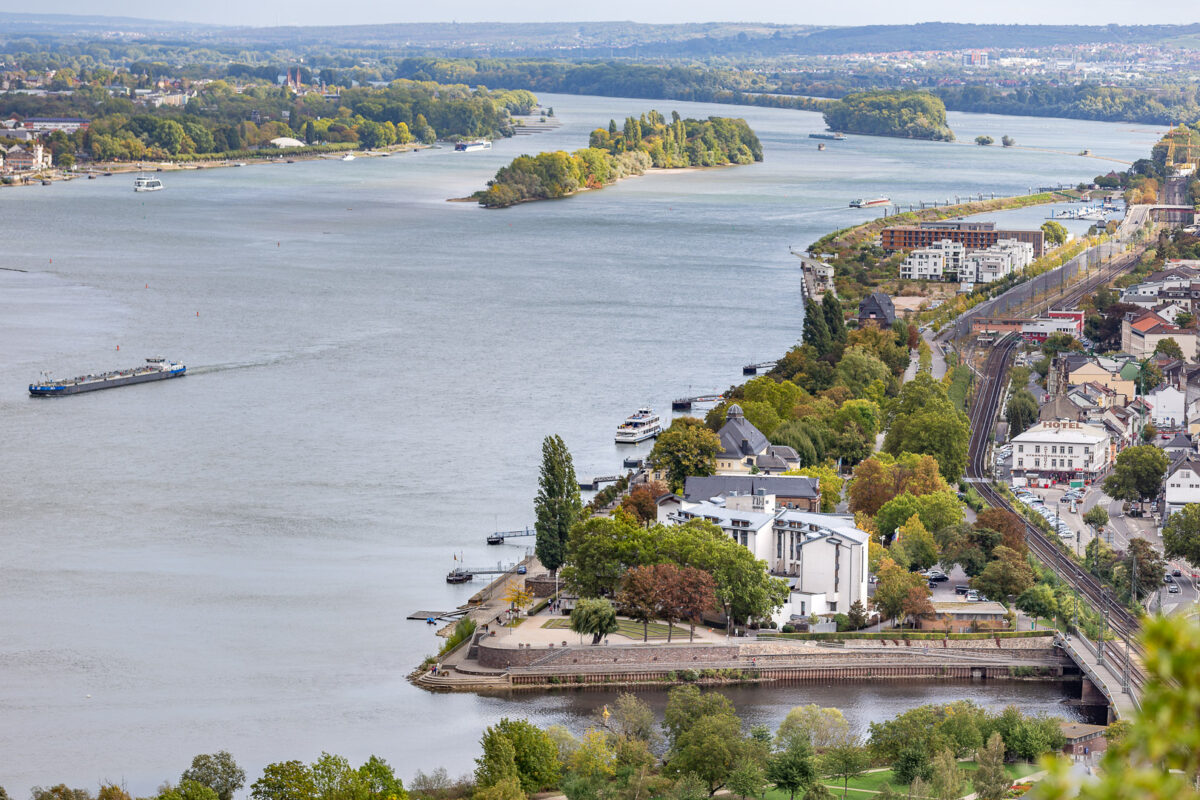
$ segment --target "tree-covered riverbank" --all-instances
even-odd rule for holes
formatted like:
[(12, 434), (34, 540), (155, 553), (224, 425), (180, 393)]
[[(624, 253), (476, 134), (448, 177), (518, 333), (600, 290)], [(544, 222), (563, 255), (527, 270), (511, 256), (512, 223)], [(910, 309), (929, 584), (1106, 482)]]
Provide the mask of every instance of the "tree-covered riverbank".
[(670, 122), (656, 110), (638, 117), (628, 117), (621, 128), (611, 119), (607, 129), (597, 128), (590, 135), (589, 146), (570, 153), (559, 151), (520, 156), (498, 171), (486, 190), (474, 194), (480, 205), (490, 208), (503, 208), (527, 201), (565, 197), (584, 189), (600, 188), (632, 175), (639, 175), (651, 168), (667, 169), (747, 164), (763, 160), (762, 145), (745, 120), (715, 117), (706, 120), (684, 119), (673, 111)]

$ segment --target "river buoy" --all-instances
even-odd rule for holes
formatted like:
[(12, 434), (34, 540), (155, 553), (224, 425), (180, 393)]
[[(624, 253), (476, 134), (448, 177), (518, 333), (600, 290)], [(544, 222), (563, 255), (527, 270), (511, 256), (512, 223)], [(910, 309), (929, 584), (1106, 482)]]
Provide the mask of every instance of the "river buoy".
[(116, 350), (119, 351), (120, 349), (119, 343), (116, 347)]
[(200, 316), (198, 310), (196, 313), (196, 317), (199, 317)]

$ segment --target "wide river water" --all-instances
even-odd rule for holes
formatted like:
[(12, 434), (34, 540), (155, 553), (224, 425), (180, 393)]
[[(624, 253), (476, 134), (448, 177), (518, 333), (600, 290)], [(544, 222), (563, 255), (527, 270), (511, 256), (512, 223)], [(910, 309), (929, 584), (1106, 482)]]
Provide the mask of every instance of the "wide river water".
[[(408, 778), (418, 769), (469, 770), (482, 727), (506, 714), (580, 727), (607, 693), (489, 697), (428, 694), (409, 685), (404, 675), (438, 644), (428, 626), (404, 618), (416, 609), (451, 609), (475, 590), (443, 583), (457, 553), (474, 566), (521, 556), (530, 539), (488, 549), (486, 532), (531, 524), (541, 439), (556, 432), (571, 446), (580, 477), (616, 472), (623, 454), (612, 442), (614, 425), (643, 402), (665, 410), (672, 396), (738, 382), (741, 364), (776, 356), (799, 338), (802, 316), (798, 262), (788, 251), (876, 212), (848, 210), (851, 198), (883, 194), (903, 203), (1085, 180), (1122, 164), (1074, 155), (1083, 149), (1124, 162), (1145, 156), (1160, 131), (1140, 125), (951, 114), (951, 124), (964, 143), (983, 133), (1058, 152), (854, 137), (819, 150), (807, 134), (823, 127), (813, 112), (552, 95), (562, 128), (467, 155), (442, 148), (402, 156), (163, 174), (165, 192), (134, 194), (131, 175), (0, 191), (6, 245), (0, 291), (0, 781), (17, 798), (33, 784), (121, 782), (142, 796), (179, 773), (196, 753), (228, 748), (254, 778), (267, 762), (342, 752), (356, 763), (377, 752)], [(651, 175), (573, 198), (493, 212), (445, 199), (469, 194), (518, 153), (585, 146), (590, 129), (655, 107), (689, 116), (744, 115), (763, 141), (766, 162), (740, 168)], [(1055, 685), (930, 685), (796, 685), (734, 691), (747, 718), (773, 724), (797, 703), (838, 704), (858, 727), (918, 703), (964, 698), (1069, 714)], [(49, 401), (31, 400), (24, 387), (44, 370), (62, 376), (131, 365), (156, 354), (186, 361), (186, 379)]]

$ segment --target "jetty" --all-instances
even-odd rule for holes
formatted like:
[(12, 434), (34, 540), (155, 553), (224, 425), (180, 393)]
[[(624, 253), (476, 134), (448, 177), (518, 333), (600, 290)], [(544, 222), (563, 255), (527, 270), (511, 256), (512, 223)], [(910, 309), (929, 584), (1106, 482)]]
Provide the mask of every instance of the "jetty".
[(527, 526), (523, 529), (506, 531), (496, 531), (488, 535), (485, 542), (490, 545), (496, 545), (503, 544), (506, 538), (529, 537), (536, 536), (536, 531)]
[(756, 375), (759, 370), (768, 370), (773, 368), (777, 365), (777, 360), (772, 360), (744, 365), (742, 368), (742, 375)]
[(614, 483), (619, 480), (621, 476), (617, 475), (595, 476), (591, 482), (586, 482), (580, 481), (578, 485), (581, 490), (593, 490), (598, 489), (601, 484), (606, 483)]
[(723, 401), (724, 397), (723, 393), (711, 393), (689, 397), (677, 398), (672, 401), (672, 411), (687, 411), (692, 409), (693, 405), (697, 404), (718, 403)]

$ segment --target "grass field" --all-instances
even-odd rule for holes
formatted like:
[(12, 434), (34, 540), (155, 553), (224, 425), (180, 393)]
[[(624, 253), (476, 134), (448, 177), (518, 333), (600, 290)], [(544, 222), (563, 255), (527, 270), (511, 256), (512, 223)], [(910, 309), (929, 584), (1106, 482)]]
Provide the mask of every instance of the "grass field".
[[(641, 641), (643, 637), (643, 625), (639, 622), (623, 619), (618, 619), (618, 630), (615, 635), (620, 635), (634, 640)], [(651, 622), (648, 626), (648, 638), (652, 640), (666, 640), (668, 636), (668, 625), (657, 622)], [(549, 629), (570, 629), (570, 619), (556, 617), (544, 622), (541, 627)], [(675, 626), (672, 640), (687, 641), (688, 628), (684, 626)]]
[[(892, 788), (902, 792), (906, 787), (898, 782), (890, 769), (867, 773), (848, 782), (849, 797), (858, 800), (866, 800), (882, 790), (884, 784), (890, 784)], [(1035, 765), (1025, 762), (1006, 765), (1006, 771), (1013, 780), (1024, 777), (1039, 770)], [(790, 800), (789, 793), (776, 789), (768, 790), (765, 800)], [(842, 788), (842, 783), (835, 779), (825, 779), (823, 783), (839, 796)], [(971, 773), (977, 768), (975, 762), (960, 762), (960, 767), (964, 772)], [(971, 786), (967, 793), (975, 790)]]

